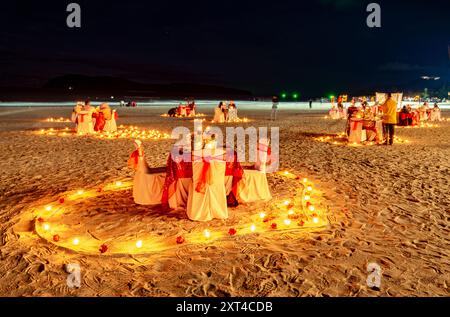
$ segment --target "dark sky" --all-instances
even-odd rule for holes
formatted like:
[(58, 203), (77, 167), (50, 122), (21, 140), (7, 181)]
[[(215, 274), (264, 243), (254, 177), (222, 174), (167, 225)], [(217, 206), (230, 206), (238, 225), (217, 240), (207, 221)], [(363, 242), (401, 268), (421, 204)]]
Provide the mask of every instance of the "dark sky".
[[(69, 29), (66, 25), (66, 5), (73, 1), (3, 1), (0, 7), (0, 86), (42, 86), (49, 78), (70, 73), (93, 75), (111, 75), (144, 82), (187, 82), (215, 84), (250, 90), (257, 94), (269, 94), (284, 91), (297, 91), (302, 95), (323, 95), (337, 91), (351, 91), (415, 80), (424, 75), (439, 76), (448, 80), (450, 73), (448, 46), (450, 42), (450, 1), (429, 0), (425, 1), (366, 1), (347, 0), (277, 1), (230, 0), (188, 1), (153, 0), (93, 1), (74, 1), (82, 6), (82, 29)], [(382, 26), (379, 30), (366, 27), (366, 5), (371, 2), (381, 4)]]

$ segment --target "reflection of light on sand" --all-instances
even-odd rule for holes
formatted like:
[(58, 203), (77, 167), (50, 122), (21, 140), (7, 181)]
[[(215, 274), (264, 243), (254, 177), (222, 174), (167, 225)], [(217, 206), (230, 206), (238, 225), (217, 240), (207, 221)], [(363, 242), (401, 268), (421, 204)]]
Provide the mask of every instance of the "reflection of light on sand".
[(71, 121), (71, 120), (66, 118), (60, 117), (58, 118), (48, 118), (44, 121), (46, 122), (59, 123), (70, 123)]
[[(174, 118), (201, 118), (206, 117), (206, 114), (201, 113), (197, 113), (199, 114), (186, 116), (176, 115), (172, 117)], [(161, 117), (170, 117), (169, 114), (165, 113), (166, 114), (162, 114)]]
[[(341, 133), (333, 136), (321, 137), (315, 138), (316, 141), (329, 144), (342, 146), (357, 147), (373, 146), (374, 145), (381, 144), (381, 141), (378, 143), (374, 141), (364, 141), (360, 143), (354, 142), (348, 142), (347, 138), (344, 133)], [(394, 139), (394, 144), (399, 144), (408, 143), (411, 141), (395, 136)]]
[[(266, 234), (278, 230), (312, 229), (321, 228), (329, 224), (324, 208), (318, 207), (317, 203), (320, 195), (320, 190), (314, 189), (312, 183), (304, 184), (301, 178), (291, 173), (280, 173), (287, 178), (295, 180), (298, 184), (297, 195), (286, 199), (272, 202), (265, 211), (258, 212), (246, 223), (241, 223), (236, 228), (217, 229), (209, 228), (202, 231), (194, 231), (182, 234), (183, 239), (178, 239), (179, 235), (166, 237), (152, 235), (148, 233), (136, 232), (133, 236), (139, 235), (139, 239), (130, 237), (124, 227), (124, 236), (106, 237), (104, 241), (94, 237), (93, 233), (88, 233), (80, 231), (68, 223), (64, 224), (64, 215), (70, 214), (74, 215), (75, 209), (80, 208), (80, 204), (85, 199), (90, 199), (110, 192), (121, 191), (132, 188), (132, 181), (117, 181), (101, 187), (102, 190), (86, 189), (67, 193), (63, 199), (59, 198), (59, 206), (64, 206), (64, 210), (60, 207), (48, 204), (34, 209), (42, 212), (35, 214), (40, 220), (35, 223), (35, 228), (39, 236), (56, 245), (83, 253), (94, 254), (115, 254), (119, 255), (134, 254), (143, 254), (167, 250), (183, 243), (196, 244), (211, 244), (218, 240), (232, 236), (244, 235), (253, 233)], [(315, 207), (309, 202), (314, 198), (310, 195), (314, 195)]]
[(127, 127), (122, 125), (121, 124), (116, 132), (97, 132), (88, 135), (74, 132), (69, 134), (69, 128), (59, 129), (57, 130), (53, 128), (47, 129), (48, 130), (43, 129), (39, 130), (38, 134), (42, 135), (55, 136), (88, 136), (103, 139), (118, 139), (133, 138), (147, 140), (156, 140), (169, 139), (170, 135), (161, 131), (153, 129), (148, 130), (139, 128), (135, 126), (131, 126)]

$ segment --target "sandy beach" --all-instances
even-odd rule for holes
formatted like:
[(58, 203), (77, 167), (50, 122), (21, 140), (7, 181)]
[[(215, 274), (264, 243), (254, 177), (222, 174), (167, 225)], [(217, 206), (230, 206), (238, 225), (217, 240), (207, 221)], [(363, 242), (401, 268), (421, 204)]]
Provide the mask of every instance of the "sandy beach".
[[(269, 122), (270, 109), (244, 109), (238, 115), (254, 120), (241, 126), (280, 126), (280, 169), (311, 180), (320, 192), (320, 205), (328, 211), (329, 226), (314, 230), (302, 229), (256, 233), (220, 239), (211, 243), (185, 243), (143, 255), (115, 256), (104, 254), (84, 254), (61, 248), (39, 237), (28, 212), (34, 206), (54, 201), (66, 192), (98, 187), (119, 180), (132, 181), (133, 172), (127, 165), (127, 160), (134, 147), (131, 139), (103, 140), (97, 138), (72, 136), (62, 137), (36, 134), (39, 129), (72, 127), (71, 123), (43, 122), (48, 117), (70, 117), (71, 108), (65, 107), (0, 107), (0, 280), (0, 296), (373, 296), (450, 296), (450, 121), (441, 122), (432, 128), (397, 128), (396, 135), (410, 142), (391, 146), (367, 146), (355, 147), (317, 142), (316, 138), (344, 132), (345, 120), (324, 119), (325, 111), (285, 110), (281, 105), (277, 122)], [(106, 193), (97, 199), (88, 199), (79, 203), (76, 212), (68, 214), (65, 221), (75, 228), (88, 231), (94, 237), (102, 234), (134, 236), (135, 232), (148, 231), (161, 236), (175, 236), (195, 230), (222, 231), (250, 220), (254, 214), (268, 207), (268, 203), (241, 205), (230, 211), (230, 219), (201, 223), (191, 222), (184, 214), (165, 213), (156, 207), (134, 205), (130, 188), (122, 191)], [(169, 107), (140, 107), (136, 108), (118, 108), (119, 116), (118, 124), (130, 125), (170, 133), (174, 127), (182, 125), (192, 129), (192, 121), (160, 117)], [(143, 140), (147, 161), (152, 168), (164, 166), (173, 141), (167, 140)], [(297, 183), (274, 174), (267, 177), (275, 200), (295, 195)], [(64, 264), (80, 263), (83, 285), (78, 289), (69, 289)], [(378, 263), (382, 269), (381, 287), (377, 291), (367, 286), (367, 264)], [(212, 106), (199, 106), (199, 111), (212, 119)], [(450, 117), (449, 111), (443, 111), (443, 117)]]

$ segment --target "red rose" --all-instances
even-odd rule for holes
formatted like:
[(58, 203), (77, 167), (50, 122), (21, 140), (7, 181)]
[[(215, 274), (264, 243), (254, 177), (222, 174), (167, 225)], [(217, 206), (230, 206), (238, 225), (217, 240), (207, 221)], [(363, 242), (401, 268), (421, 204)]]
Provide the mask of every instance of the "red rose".
[(60, 198), (59, 201), (59, 203), (63, 204), (65, 200), (63, 199), (65, 198)]
[(300, 226), (304, 226), (304, 221), (302, 220), (297, 224)]
[(176, 239), (176, 243), (179, 244), (181, 244), (185, 242), (185, 240), (183, 236), (178, 236)]
[(97, 192), (102, 192), (103, 190), (100, 186), (97, 190)]
[(271, 228), (275, 230), (276, 228), (277, 230), (277, 224), (276, 223), (272, 223), (271, 226)]
[(291, 209), (295, 206), (294, 203), (290, 203), (287, 207), (289, 209)]
[(311, 205), (311, 203), (309, 201), (306, 203), (306, 207), (312, 206)]
[(53, 236), (53, 241), (58, 242), (60, 240), (60, 236), (56, 234), (56, 235)]
[(44, 223), (44, 219), (41, 217), (40, 216), (37, 220), (37, 221), (42, 223), (43, 221)]
[(102, 254), (106, 252), (108, 250), (108, 246), (106, 244), (102, 244), (99, 249), (99, 250)]
[(228, 232), (229, 235), (232, 236), (236, 234), (237, 232), (234, 228), (230, 228)]

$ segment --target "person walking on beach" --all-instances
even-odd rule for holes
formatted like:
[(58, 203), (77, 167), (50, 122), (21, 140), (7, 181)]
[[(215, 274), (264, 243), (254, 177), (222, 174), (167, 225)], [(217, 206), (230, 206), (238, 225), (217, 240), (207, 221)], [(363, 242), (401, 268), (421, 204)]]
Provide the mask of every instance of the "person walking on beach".
[(384, 104), (381, 107), (384, 114), (383, 119), (383, 125), (385, 136), (385, 145), (392, 145), (394, 140), (395, 125), (397, 124), (397, 103), (392, 97), (391, 93), (388, 93), (388, 97)]
[(311, 98), (309, 101), (309, 108), (312, 109), (312, 104), (313, 102)]
[(276, 120), (278, 105), (279, 103), (278, 98), (277, 96), (273, 96), (272, 101), (272, 110), (270, 119), (275, 121)]

